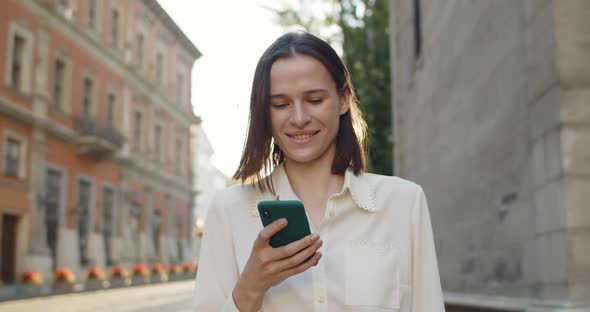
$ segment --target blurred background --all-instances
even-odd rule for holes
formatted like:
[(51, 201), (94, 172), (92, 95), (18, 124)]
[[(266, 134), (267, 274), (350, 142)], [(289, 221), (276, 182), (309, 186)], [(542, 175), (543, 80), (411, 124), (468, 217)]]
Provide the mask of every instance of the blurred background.
[(369, 171), (406, 178), (422, 185), (428, 198), (447, 311), (590, 311), (590, 28), (590, 0), (247, 0), (210, 1), (196, 0), (4, 0), (0, 2), (0, 297), (0, 311), (188, 311), (207, 208), (214, 192), (232, 183), (230, 178), (238, 165), (247, 125), (250, 91), (255, 66), (262, 52), (282, 33), (304, 29), (330, 42), (348, 66), (369, 127)]

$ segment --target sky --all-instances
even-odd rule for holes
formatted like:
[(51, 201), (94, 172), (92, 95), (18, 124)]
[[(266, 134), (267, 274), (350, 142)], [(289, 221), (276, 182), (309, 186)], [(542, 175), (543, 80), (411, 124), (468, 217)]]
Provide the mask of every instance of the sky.
[(243, 147), (248, 119), (249, 103), (252, 81), (256, 64), (265, 49), (283, 33), (283, 29), (275, 24), (272, 12), (263, 6), (276, 7), (277, 0), (225, 0), (221, 1), (201, 0), (157, 0), (203, 55), (195, 63), (192, 74), (192, 102), (196, 115), (201, 117), (203, 127), (215, 151), (211, 163), (231, 178), (238, 165)]

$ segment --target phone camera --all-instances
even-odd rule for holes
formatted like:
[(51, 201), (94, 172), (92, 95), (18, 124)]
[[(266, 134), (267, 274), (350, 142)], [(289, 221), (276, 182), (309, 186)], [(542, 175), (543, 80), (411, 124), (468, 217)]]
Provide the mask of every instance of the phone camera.
[(263, 210), (263, 216), (267, 218), (270, 218), (270, 212), (267, 210)]

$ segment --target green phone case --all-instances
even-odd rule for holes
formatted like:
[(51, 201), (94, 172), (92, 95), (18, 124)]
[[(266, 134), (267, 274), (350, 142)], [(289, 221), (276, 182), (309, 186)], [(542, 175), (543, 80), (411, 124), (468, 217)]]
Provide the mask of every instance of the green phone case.
[(258, 209), (263, 226), (265, 227), (276, 220), (283, 218), (287, 219), (288, 225), (271, 237), (270, 244), (273, 248), (280, 247), (310, 235), (311, 233), (307, 217), (302, 202), (295, 200), (272, 200), (270, 201), (262, 201), (258, 203)]

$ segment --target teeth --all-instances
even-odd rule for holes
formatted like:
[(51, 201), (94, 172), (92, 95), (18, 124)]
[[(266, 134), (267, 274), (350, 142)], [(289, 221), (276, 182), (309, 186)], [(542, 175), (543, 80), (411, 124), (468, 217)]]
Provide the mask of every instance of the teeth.
[(311, 137), (315, 134), (305, 134), (301, 135), (291, 135), (291, 137), (296, 139), (299, 140), (303, 140)]

